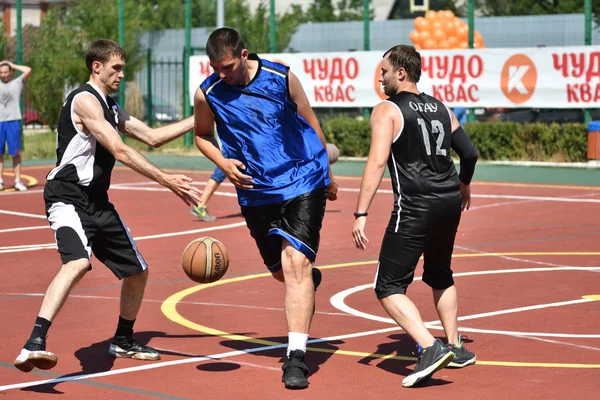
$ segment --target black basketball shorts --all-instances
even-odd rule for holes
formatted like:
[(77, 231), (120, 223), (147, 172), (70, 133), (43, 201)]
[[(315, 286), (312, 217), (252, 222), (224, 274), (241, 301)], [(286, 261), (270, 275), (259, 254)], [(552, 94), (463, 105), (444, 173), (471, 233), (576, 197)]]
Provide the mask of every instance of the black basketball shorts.
[(282, 239), (286, 239), (293, 247), (304, 254), (311, 262), (315, 262), (320, 240), (320, 232), (324, 215), (326, 202), (326, 188), (312, 191), (291, 199), (281, 202), (259, 206), (242, 206), (241, 210), (251, 234), (255, 241), (262, 258), (269, 271), (276, 272), (282, 268), (281, 263)]
[(91, 261), (92, 252), (100, 262), (104, 264), (120, 279), (137, 275), (147, 269), (147, 265), (137, 248), (129, 230), (112, 205), (108, 202), (99, 207), (92, 207), (85, 211), (81, 207), (63, 202), (46, 202), (48, 220), (54, 233), (57, 246), (63, 264), (79, 259), (86, 258)]
[(461, 216), (460, 195), (448, 201), (443, 208), (428, 212), (421, 215), (411, 215), (407, 212), (398, 225), (391, 220), (384, 235), (380, 252), (378, 266), (375, 281), (375, 291), (377, 298), (382, 299), (394, 294), (405, 294), (414, 277), (415, 270), (420, 257), (424, 255), (424, 270), (422, 279), (426, 284), (434, 289), (441, 290), (451, 287), (454, 283), (451, 262), (455, 238)]

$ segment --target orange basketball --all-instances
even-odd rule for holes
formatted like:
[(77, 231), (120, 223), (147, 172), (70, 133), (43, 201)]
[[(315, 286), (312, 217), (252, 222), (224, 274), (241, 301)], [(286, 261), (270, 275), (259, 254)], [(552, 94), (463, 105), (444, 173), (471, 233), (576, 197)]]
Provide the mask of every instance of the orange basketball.
[(192, 241), (185, 249), (182, 256), (182, 267), (187, 276), (192, 280), (199, 283), (209, 283), (217, 281), (227, 272), (229, 264), (229, 257), (225, 245), (216, 239), (208, 237), (202, 237)]

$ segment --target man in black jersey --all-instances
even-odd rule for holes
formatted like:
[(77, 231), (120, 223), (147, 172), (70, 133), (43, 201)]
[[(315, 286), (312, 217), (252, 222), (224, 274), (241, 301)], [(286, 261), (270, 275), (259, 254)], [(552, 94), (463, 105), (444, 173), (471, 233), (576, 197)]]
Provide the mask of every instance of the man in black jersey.
[[(418, 359), (414, 371), (403, 380), (403, 386), (410, 387), (422, 384), (436, 371), (447, 366), (462, 367), (475, 363), (476, 355), (463, 347), (458, 331), (457, 317), (458, 299), (452, 275), (451, 260), (455, 238), (462, 210), (470, 208), (470, 185), (478, 155), (453, 113), (440, 101), (419, 91), (416, 85), (421, 75), (421, 59), (419, 53), (411, 46), (398, 45), (384, 53), (381, 71), (381, 81), (388, 99), (374, 107), (371, 119), (372, 141), (362, 180), (352, 233), (355, 246), (364, 250), (368, 242), (365, 232), (368, 209), (379, 186), (387, 163), (391, 177), (394, 195), (393, 211), (383, 239), (375, 282), (375, 292), (385, 310), (417, 343)], [(405, 293), (413, 278), (420, 255), (424, 255), (423, 281), (432, 288), (435, 305), (447, 338), (447, 344), (433, 337), (424, 324), (416, 307)], [(456, 172), (450, 153), (451, 147), (460, 157), (460, 175)]]
[(58, 356), (46, 350), (46, 338), (49, 327), (66, 300), (72, 287), (91, 269), (91, 252), (119, 278), (123, 280), (118, 325), (109, 349), (110, 356), (145, 360), (161, 359), (157, 351), (136, 341), (133, 337), (133, 326), (141, 305), (148, 276), (147, 265), (139, 252), (126, 226), (108, 199), (111, 173), (116, 160), (171, 190), (188, 205), (197, 204), (201, 193), (190, 184), (191, 179), (183, 175), (168, 175), (148, 162), (143, 156), (123, 142), (118, 131), (149, 145), (157, 147), (182, 135), (193, 128), (193, 117), (170, 125), (155, 129), (128, 115), (108, 94), (117, 90), (124, 71), (126, 52), (114, 41), (102, 39), (91, 43), (84, 58), (90, 74), (89, 82), (69, 94), (62, 108), (57, 129), (57, 164), (48, 174), (44, 192), (47, 216), (54, 233), (58, 250), (61, 256), (62, 266), (48, 288), (30, 337), (13, 364), (20, 370), (29, 373), (33, 368), (50, 369), (56, 365)]

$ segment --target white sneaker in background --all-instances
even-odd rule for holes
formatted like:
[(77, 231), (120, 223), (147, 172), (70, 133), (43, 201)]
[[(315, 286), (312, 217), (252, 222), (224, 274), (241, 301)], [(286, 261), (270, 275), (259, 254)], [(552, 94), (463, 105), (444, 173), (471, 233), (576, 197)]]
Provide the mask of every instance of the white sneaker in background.
[(26, 186), (20, 181), (16, 181), (14, 186), (15, 190), (20, 191), (26, 191), (28, 190)]

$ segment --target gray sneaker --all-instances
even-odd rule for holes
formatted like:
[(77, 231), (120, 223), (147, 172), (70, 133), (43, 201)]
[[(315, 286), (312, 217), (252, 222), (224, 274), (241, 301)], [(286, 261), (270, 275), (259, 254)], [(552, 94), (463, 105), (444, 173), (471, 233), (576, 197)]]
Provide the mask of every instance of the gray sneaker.
[(210, 215), (206, 207), (194, 206), (190, 211), (191, 214), (196, 217), (203, 221), (208, 222), (212, 222), (216, 221), (216, 217)]
[(413, 372), (403, 379), (402, 384), (403, 387), (413, 387), (418, 386), (430, 379), (435, 372), (446, 367), (454, 358), (454, 353), (437, 338), (431, 347), (423, 348), (417, 345), (418, 360)]
[(16, 181), (14, 186), (15, 190), (20, 191), (26, 191), (28, 190), (26, 186), (20, 181)]
[(462, 368), (476, 363), (476, 355), (472, 352), (466, 349), (463, 345), (462, 339), (459, 334), (459, 345), (449, 344), (448, 345), (449, 348), (455, 355), (454, 359), (449, 363), (448, 367), (457, 368)]

